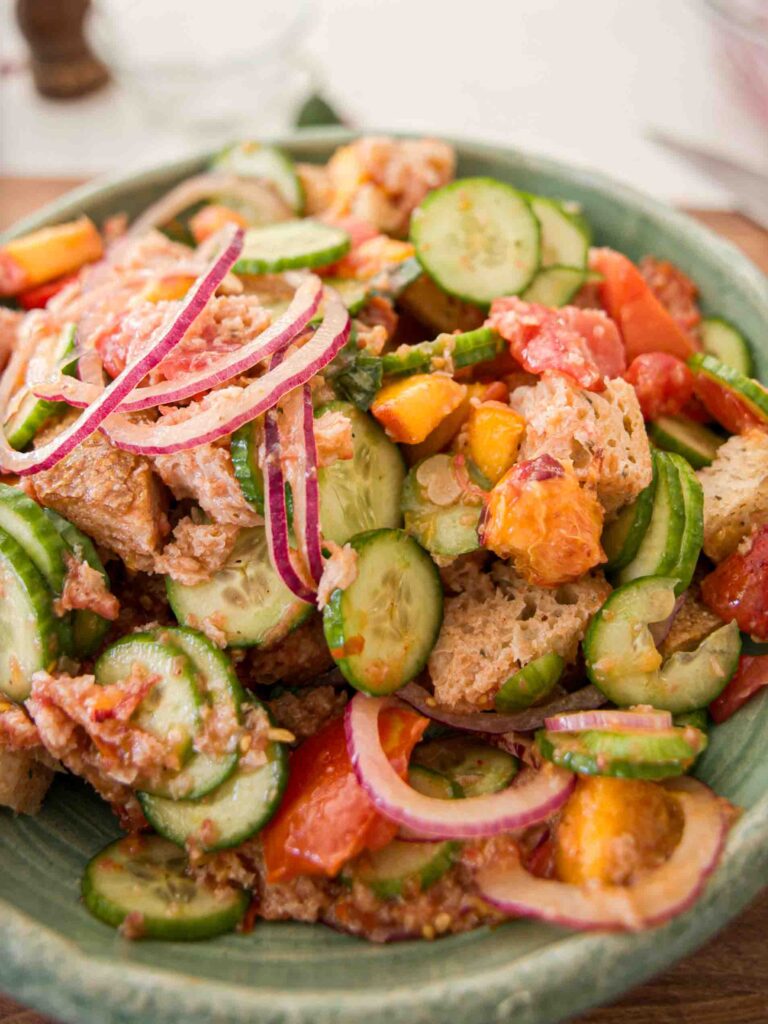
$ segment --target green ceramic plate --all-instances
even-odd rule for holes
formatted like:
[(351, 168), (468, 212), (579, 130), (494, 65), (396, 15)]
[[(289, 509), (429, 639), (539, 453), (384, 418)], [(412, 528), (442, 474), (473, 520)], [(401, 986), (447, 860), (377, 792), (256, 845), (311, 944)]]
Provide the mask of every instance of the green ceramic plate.
[[(203, 1022), (255, 1024), (423, 1024), (485, 1024), (508, 1021), (518, 1024), (549, 1024), (610, 999), (703, 943), (756, 894), (768, 876), (768, 699), (767, 692), (717, 731), (698, 771), (702, 778), (746, 810), (731, 834), (725, 859), (696, 908), (663, 928), (635, 936), (579, 935), (533, 923), (516, 922), (432, 943), (402, 943), (378, 948), (314, 925), (260, 923), (251, 935), (227, 937), (200, 944), (128, 943), (90, 917), (77, 899), (81, 871), (88, 858), (117, 832), (109, 811), (79, 783), (61, 777), (38, 818), (16, 818), (0, 810), (0, 988), (71, 1024), (161, 1024)], [(506, 149), (457, 141), (460, 175), (493, 175), (528, 190), (580, 200), (600, 242), (613, 245), (635, 258), (649, 252), (672, 259), (699, 283), (707, 310), (732, 320), (753, 340), (759, 373), (768, 381), (768, 282), (736, 249), (679, 214), (598, 175)], [(202, 158), (77, 191), (17, 226), (17, 233), (86, 211), (98, 220), (121, 209), (135, 214), (162, 191), (202, 166)], [(322, 131), (282, 140), (287, 149), (303, 159), (324, 159), (345, 134)]]

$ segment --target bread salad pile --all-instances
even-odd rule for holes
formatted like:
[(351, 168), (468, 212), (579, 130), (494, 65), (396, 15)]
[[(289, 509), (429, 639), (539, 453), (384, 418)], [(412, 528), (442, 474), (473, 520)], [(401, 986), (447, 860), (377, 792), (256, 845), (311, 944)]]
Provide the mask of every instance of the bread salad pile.
[(742, 635), (768, 641), (768, 391), (754, 379), (749, 346), (733, 324), (700, 315), (695, 284), (665, 259), (594, 247), (582, 211), (565, 199), (528, 194), (491, 178), (455, 178), (454, 153), (441, 141), (363, 138), (339, 148), (324, 166), (296, 163), (278, 149), (250, 142), (231, 147), (134, 218), (115, 216), (97, 228), (86, 216), (15, 238), (0, 249), (0, 338), (6, 366), (0, 389), (0, 804), (34, 814), (56, 774), (77, 775), (111, 806), (124, 834), (85, 866), (81, 893), (89, 911), (130, 938), (200, 939), (265, 920), (317, 921), (375, 941), (436, 937), (523, 915), (578, 929), (639, 930), (690, 908), (718, 863), (736, 809), (689, 775), (716, 728), (768, 682), (768, 656), (741, 654)]

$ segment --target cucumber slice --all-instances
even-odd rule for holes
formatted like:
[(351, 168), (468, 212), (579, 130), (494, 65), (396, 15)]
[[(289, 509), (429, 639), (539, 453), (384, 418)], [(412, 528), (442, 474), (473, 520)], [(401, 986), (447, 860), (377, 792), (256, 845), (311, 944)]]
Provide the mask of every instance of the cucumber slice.
[(228, 849), (239, 845), (266, 825), (278, 808), (288, 778), (288, 765), (284, 748), (280, 744), (270, 743), (267, 749), (267, 762), (255, 770), (245, 770), (241, 764), (225, 782), (200, 800), (172, 800), (143, 793), (137, 794), (146, 818), (159, 834), (179, 846), (187, 844), (205, 852)]
[(732, 393), (737, 398), (746, 405), (751, 412), (768, 425), (768, 390), (757, 381), (719, 360), (715, 356), (699, 352), (688, 358), (688, 364), (695, 374), (702, 374)]
[(650, 424), (649, 431), (650, 438), (660, 448), (666, 451), (676, 453), (685, 458), (694, 468), (699, 469), (711, 464), (725, 439), (704, 425), (679, 417), (663, 416)]
[(276, 643), (307, 618), (313, 611), (312, 606), (297, 599), (279, 578), (270, 561), (265, 530), (260, 526), (242, 530), (226, 565), (209, 580), (189, 587), (166, 577), (166, 586), (169, 602), (178, 621), (183, 625), (198, 629), (209, 620), (225, 633), (229, 647), (245, 647)]
[(371, 295), (370, 283), (350, 278), (341, 278), (330, 276), (324, 278), (324, 286), (332, 288), (337, 292), (352, 317), (358, 314), (366, 305)]
[(602, 544), (608, 558), (605, 570), (614, 572), (624, 568), (635, 558), (648, 529), (653, 512), (657, 478), (656, 460), (652, 459), (653, 475), (651, 483), (641, 492), (634, 501), (620, 512), (617, 518), (607, 525), (602, 536)]
[(524, 300), (537, 303), (551, 307), (558, 307), (568, 304), (584, 284), (586, 279), (585, 271), (578, 267), (559, 265), (545, 266), (538, 272), (532, 282), (521, 295)]
[[(241, 706), (246, 697), (229, 659), (206, 637), (198, 631), (184, 628), (162, 628), (152, 632), (155, 639), (183, 652), (191, 663), (204, 704), (215, 709), (220, 708), (233, 714), (238, 722), (241, 718)], [(230, 777), (238, 763), (239, 751), (216, 754), (195, 752), (183, 768), (152, 789), (153, 795), (176, 799), (196, 800), (210, 793)]]
[(332, 264), (346, 254), (350, 247), (350, 239), (346, 232), (316, 220), (308, 219), (286, 221), (267, 226), (249, 229), (246, 233), (242, 252), (233, 269), (236, 274), (255, 274), (272, 273), (294, 268), (317, 267)]
[(640, 577), (656, 575), (667, 575), (677, 566), (685, 524), (685, 513), (682, 490), (678, 470), (667, 453), (655, 451), (652, 454), (656, 479), (656, 485), (650, 522), (634, 557), (617, 574), (618, 583), (623, 584)]
[(540, 231), (538, 222), (526, 198), (510, 185), (490, 178), (465, 178), (432, 191), (414, 212), (411, 219), (411, 238), (422, 266), (440, 287), (457, 298), (485, 307), (499, 295), (516, 294), (525, 290), (539, 269), (540, 257)]
[(421, 672), (435, 643), (442, 623), (443, 611), (442, 585), (435, 564), (415, 540), (402, 530), (380, 529), (356, 535), (349, 542), (357, 554), (357, 576), (346, 590), (335, 589), (323, 613), (325, 638), (339, 669), (350, 684), (361, 691), (377, 695), (393, 693)]
[(421, 545), (433, 554), (449, 557), (454, 557), (480, 548), (477, 530), (483, 503), (478, 499), (471, 499), (463, 489), (455, 470), (455, 456), (438, 454), (421, 461), (409, 471), (403, 486), (401, 503), (406, 531), (415, 537)]
[(253, 505), (259, 515), (264, 516), (264, 489), (263, 474), (258, 462), (258, 450), (263, 438), (263, 418), (260, 417), (243, 425), (230, 438), (230, 451), (234, 472), (246, 500)]
[(175, 845), (157, 836), (131, 835), (112, 843), (97, 854), (87, 865), (82, 882), (82, 894), (85, 905), (96, 918), (118, 929), (130, 915), (140, 915), (136, 925), (142, 937), (178, 941), (204, 939), (232, 931), (243, 917), (250, 901), (249, 895), (242, 890), (214, 888), (187, 876), (187, 859)]
[(364, 884), (381, 900), (391, 900), (424, 891), (437, 882), (452, 867), (461, 844), (455, 841), (433, 842), (406, 842), (395, 839), (386, 846), (372, 853), (364, 854), (345, 867), (341, 878), (349, 883), (356, 882)]
[(52, 608), (51, 595), (45, 581), (22, 547), (8, 534), (0, 528), (0, 694), (13, 701), (21, 702), (29, 696), (32, 673), (49, 668), (59, 653), (59, 636)]
[(27, 368), (25, 382), (9, 403), (9, 414), (3, 426), (8, 442), (14, 449), (21, 450), (27, 446), (52, 416), (69, 408), (66, 403), (39, 399), (32, 393), (32, 386), (39, 384), (53, 371), (57, 369), (64, 374), (72, 374), (77, 364), (77, 354), (75, 345), (76, 324), (67, 324), (49, 346), (38, 345)]
[(673, 716), (673, 725), (683, 728), (690, 726), (697, 729), (706, 735), (708, 734), (712, 723), (707, 708), (702, 708), (679, 714)]
[(673, 461), (678, 471), (683, 497), (685, 521), (677, 563), (668, 574), (678, 580), (675, 592), (679, 597), (690, 585), (702, 549), (704, 530), (704, 511), (703, 488), (690, 464), (680, 455), (670, 453), (669, 458)]
[[(489, 361), (501, 354), (505, 347), (503, 339), (491, 328), (484, 327), (458, 334), (442, 334), (432, 341), (427, 341), (411, 346), (404, 345), (393, 351), (385, 354), (380, 358), (384, 376), (391, 376), (430, 371), (443, 368), (445, 354), (449, 353), (455, 370), (485, 361)], [(443, 360), (436, 365), (435, 360)]]
[(545, 268), (554, 267), (563, 267), (581, 269), (586, 268), (590, 241), (590, 232), (584, 218), (569, 211), (563, 202), (548, 197), (532, 195), (527, 197), (541, 228), (541, 266)]
[(191, 757), (193, 739), (199, 727), (201, 697), (196, 680), (194, 666), (181, 649), (166, 641), (161, 642), (150, 633), (136, 633), (122, 638), (113, 644), (100, 656), (94, 667), (95, 681), (101, 685), (116, 684), (130, 676), (136, 665), (148, 676), (157, 678), (155, 684), (134, 713), (133, 720), (141, 729), (163, 741), (167, 741), (172, 733), (176, 739), (177, 751), (183, 763)]
[(502, 686), (495, 697), (495, 706), (498, 711), (508, 713), (527, 709), (550, 693), (561, 677), (565, 664), (564, 659), (554, 652), (550, 652), (533, 660), (511, 676)]
[(686, 772), (708, 743), (705, 733), (693, 732), (689, 727), (650, 732), (632, 731), (615, 732), (599, 730), (586, 731), (578, 734), (551, 733), (541, 729), (536, 736), (538, 750), (545, 759), (579, 774), (653, 780), (678, 776)]
[(412, 763), (408, 768), (407, 780), (410, 787), (422, 794), (439, 799), (454, 799), (463, 798), (465, 794), (462, 788), (456, 780), (431, 769)]
[(749, 378), (753, 373), (753, 362), (750, 346), (745, 338), (735, 326), (726, 320), (718, 317), (704, 318), (700, 325), (700, 335), (704, 352), (713, 356), (723, 363)]
[(212, 170), (231, 172), (239, 177), (260, 179), (270, 184), (296, 215), (303, 214), (305, 200), (304, 189), (296, 172), (294, 162), (289, 155), (276, 147), (249, 140), (229, 146), (216, 156), (212, 162)]
[(587, 672), (592, 682), (614, 703), (621, 707), (645, 704), (674, 713), (682, 713), (706, 706), (719, 695), (737, 668), (741, 645), (738, 628), (735, 623), (722, 626), (709, 635), (694, 651), (678, 651), (664, 661), (656, 648), (648, 624), (665, 620), (674, 609), (676, 578), (648, 577), (633, 581), (614, 591), (591, 622), (583, 643)]
[(340, 411), (352, 421), (353, 459), (339, 460), (332, 465), (320, 469), (318, 473), (320, 500), (321, 526), (323, 537), (340, 545), (346, 543), (353, 535), (370, 530), (399, 527), (402, 522), (400, 495), (405, 475), (404, 461), (398, 447), (387, 438), (383, 430), (371, 417), (348, 402), (333, 401), (315, 411), (318, 417), (327, 411)]
[(397, 299), (411, 285), (424, 274), (420, 262), (413, 256), (386, 268), (382, 275), (378, 275), (374, 280), (377, 289), (390, 298)]
[[(101, 645), (111, 626), (111, 622), (92, 611), (78, 609), (73, 612), (73, 653), (80, 658), (92, 655)], [(44, 513), (62, 537), (75, 558), (86, 563), (100, 574), (109, 589), (110, 581), (94, 545), (90, 539), (67, 520), (51, 509), (44, 509)]]
[(505, 751), (465, 736), (455, 736), (421, 743), (413, 750), (412, 764), (440, 773), (458, 784), (466, 798), (497, 792), (510, 785), (518, 770), (518, 760)]

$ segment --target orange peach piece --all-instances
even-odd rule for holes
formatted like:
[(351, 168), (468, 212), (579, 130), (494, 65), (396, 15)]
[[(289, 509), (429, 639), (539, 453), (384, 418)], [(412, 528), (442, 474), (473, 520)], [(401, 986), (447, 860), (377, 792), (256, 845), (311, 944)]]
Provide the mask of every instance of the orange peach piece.
[(466, 395), (466, 386), (459, 384), (447, 375), (435, 373), (414, 375), (385, 386), (378, 393), (371, 407), (372, 414), (382, 425), (390, 438), (399, 443), (416, 444), (423, 441), (444, 419), (460, 406)]
[(668, 858), (680, 838), (682, 827), (682, 816), (675, 798), (654, 782), (597, 776), (580, 778), (575, 790), (565, 807), (556, 831), (555, 865), (560, 880), (575, 884), (591, 884), (621, 885), (632, 881), (639, 872), (652, 869)]
[(479, 470), (492, 484), (496, 483), (515, 462), (525, 426), (525, 419), (508, 405), (498, 401), (483, 401), (469, 411), (468, 430), (469, 455)]
[(142, 292), (142, 298), (150, 302), (168, 301), (181, 299), (185, 296), (195, 280), (193, 276), (178, 274), (170, 274), (150, 280)]
[(104, 251), (100, 234), (90, 219), (84, 216), (77, 220), (44, 228), (8, 242), (0, 251), (3, 264), (13, 268), (12, 283), (6, 283), (7, 274), (1, 275), (0, 294), (10, 295), (76, 271), (85, 264), (99, 259)]
[(425, 458), (443, 451), (450, 445), (467, 420), (472, 406), (472, 400), (483, 401), (490, 399), (505, 399), (509, 396), (506, 387), (501, 381), (467, 383), (465, 397), (457, 408), (440, 422), (434, 430), (420, 443), (413, 445), (408, 445), (403, 448), (406, 461), (409, 465), (413, 465)]
[(227, 224), (233, 224), (246, 229), (249, 225), (247, 218), (237, 211), (222, 204), (209, 204), (204, 206), (190, 218), (189, 227), (195, 241), (199, 244), (216, 233)]

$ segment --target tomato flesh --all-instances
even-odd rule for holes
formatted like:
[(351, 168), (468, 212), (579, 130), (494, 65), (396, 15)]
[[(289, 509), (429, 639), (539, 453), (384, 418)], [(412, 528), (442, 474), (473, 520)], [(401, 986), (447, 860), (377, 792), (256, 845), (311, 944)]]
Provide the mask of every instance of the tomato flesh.
[(726, 622), (735, 621), (740, 630), (759, 640), (768, 640), (768, 523), (754, 533), (750, 547), (744, 552), (738, 548), (722, 562), (702, 581), (701, 588), (702, 597), (707, 606)]
[(768, 655), (742, 655), (737, 671), (723, 691), (709, 706), (709, 712), (714, 722), (720, 724), (729, 718), (763, 688), (768, 686)]
[(77, 274), (71, 274), (59, 278), (53, 281), (47, 282), (22, 292), (18, 296), (18, 300), (21, 306), (27, 310), (38, 308), (45, 308), (51, 299), (77, 278)]
[(645, 420), (654, 420), (662, 416), (676, 416), (680, 414), (693, 397), (694, 379), (692, 372), (684, 362), (675, 356), (662, 352), (653, 352), (640, 354), (632, 361), (623, 378), (633, 385)]
[(712, 418), (722, 425), (730, 433), (740, 434), (755, 428), (765, 429), (765, 419), (753, 412), (748, 403), (743, 400), (730, 390), (713, 380), (704, 373), (698, 373), (695, 377), (695, 394)]

